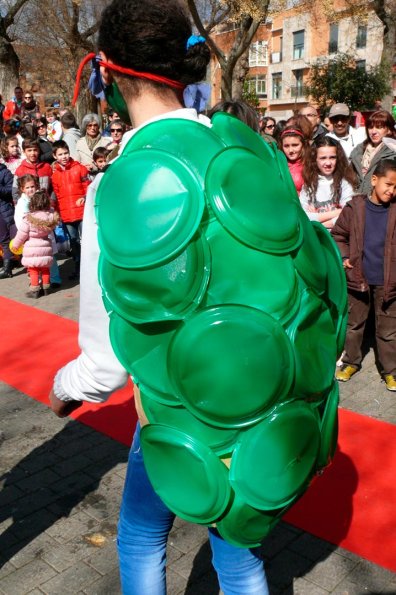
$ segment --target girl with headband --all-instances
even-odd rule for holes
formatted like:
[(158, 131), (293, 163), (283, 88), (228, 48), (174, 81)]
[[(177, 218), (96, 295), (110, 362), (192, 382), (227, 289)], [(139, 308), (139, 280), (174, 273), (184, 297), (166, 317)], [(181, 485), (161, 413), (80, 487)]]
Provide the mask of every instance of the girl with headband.
[[(123, 121), (130, 121), (135, 129), (124, 134), (120, 154), (134, 134), (154, 120), (173, 118), (180, 118), (180, 127), (187, 119), (210, 127), (209, 119), (198, 115), (196, 110), (183, 108), (182, 97), (185, 86), (204, 80), (210, 57), (209, 49), (203, 38), (191, 36), (191, 23), (177, 0), (169, 0), (165, 3), (159, 0), (115, 0), (104, 10), (99, 33), (99, 54), (95, 64), (100, 70), (101, 81), (95, 83), (103, 86), (108, 99)], [(86, 204), (82, 245), (80, 323), (81, 355), (58, 372), (50, 398), (53, 409), (58, 416), (66, 416), (85, 401), (96, 402), (102, 401), (127, 381), (127, 373), (114, 355), (108, 334), (108, 316), (102, 303), (101, 292), (97, 279), (97, 265), (99, 250), (94, 209), (95, 193), (102, 177), (101, 173), (90, 186)], [(132, 445), (121, 509), (118, 537), (118, 546), (123, 594), (132, 595), (164, 595), (166, 591), (165, 573), (167, 540), (175, 517), (154, 492), (145, 470), (137, 431)], [(267, 595), (268, 589), (262, 561), (256, 550), (245, 549), (226, 543), (214, 528), (209, 528), (209, 537), (213, 555), (213, 563), (217, 572), (221, 588), (225, 595)], [(117, 201), (114, 195), (114, 209)]]
[(303, 184), (303, 169), (305, 152), (309, 145), (308, 139), (304, 136), (303, 132), (298, 126), (290, 125), (285, 128), (281, 134), (279, 147), (286, 156), (289, 170), (298, 193), (301, 191)]

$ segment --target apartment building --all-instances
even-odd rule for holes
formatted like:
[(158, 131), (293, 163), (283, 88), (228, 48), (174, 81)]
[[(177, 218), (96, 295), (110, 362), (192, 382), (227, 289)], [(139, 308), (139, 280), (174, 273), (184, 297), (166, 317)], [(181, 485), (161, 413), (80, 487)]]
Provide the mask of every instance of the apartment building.
[[(278, 119), (287, 118), (309, 101), (305, 88), (311, 65), (319, 59), (330, 57), (338, 52), (355, 55), (358, 67), (364, 68), (378, 65), (381, 58), (383, 40), (381, 23), (373, 11), (367, 10), (365, 18), (359, 20), (345, 12), (342, 1), (333, 3), (336, 11), (330, 19), (323, 9), (323, 3), (318, 0), (311, 11), (303, 10), (303, 3), (294, 1), (294, 7), (277, 14), (273, 14), (264, 26), (260, 26), (249, 50), (249, 65), (248, 80), (250, 87), (254, 89), (266, 114)], [(220, 75), (218, 63), (214, 59), (212, 71), (212, 104), (220, 99)], [(226, 51), (232, 41), (235, 31), (216, 34), (216, 42)]]

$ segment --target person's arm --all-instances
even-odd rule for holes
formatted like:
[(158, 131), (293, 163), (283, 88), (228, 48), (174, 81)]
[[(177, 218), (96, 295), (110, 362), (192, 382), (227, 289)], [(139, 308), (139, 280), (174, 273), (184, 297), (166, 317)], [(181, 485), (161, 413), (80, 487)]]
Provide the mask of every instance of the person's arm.
[(128, 375), (115, 356), (109, 339), (109, 318), (102, 302), (101, 291), (97, 277), (99, 250), (97, 238), (97, 226), (94, 215), (94, 198), (97, 181), (89, 187), (84, 217), (81, 257), (81, 262), (79, 342), (81, 353), (76, 359), (70, 362), (57, 373), (55, 377), (53, 391), (50, 395), (51, 407), (58, 416), (68, 415), (70, 407), (75, 408), (79, 405), (71, 401), (81, 402), (85, 401), (96, 403), (103, 402), (116, 390), (126, 383)]
[(351, 221), (352, 213), (352, 209), (348, 204), (343, 208), (341, 213), (331, 231), (333, 238), (337, 244), (341, 254), (343, 261), (347, 259), (349, 263), (350, 251), (349, 242)]

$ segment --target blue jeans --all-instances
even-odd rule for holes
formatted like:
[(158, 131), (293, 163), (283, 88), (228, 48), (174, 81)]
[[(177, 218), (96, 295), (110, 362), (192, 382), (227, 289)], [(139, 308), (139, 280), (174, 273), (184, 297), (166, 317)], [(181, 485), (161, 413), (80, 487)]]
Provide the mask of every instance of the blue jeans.
[[(140, 429), (138, 425), (133, 441), (130, 453), (118, 527), (118, 554), (119, 554), (122, 591), (124, 595), (165, 595), (166, 591), (165, 569), (167, 541), (175, 516), (154, 492), (145, 470), (140, 445)], [(218, 576), (220, 586), (225, 595), (269, 595), (263, 563), (257, 550), (242, 549), (229, 544), (223, 540), (215, 529), (209, 528), (209, 539), (212, 550), (212, 561)]]
[(70, 249), (73, 259), (75, 263), (80, 263), (81, 246), (82, 224), (82, 220), (77, 220), (79, 221), (67, 222), (65, 225), (69, 236), (70, 244)]

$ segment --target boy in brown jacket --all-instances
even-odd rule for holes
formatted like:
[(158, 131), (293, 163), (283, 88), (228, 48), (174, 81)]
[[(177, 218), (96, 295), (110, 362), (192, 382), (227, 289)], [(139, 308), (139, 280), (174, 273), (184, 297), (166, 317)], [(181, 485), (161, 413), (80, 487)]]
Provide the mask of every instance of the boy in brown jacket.
[(375, 169), (371, 180), (372, 191), (370, 196), (362, 195), (354, 196), (345, 206), (331, 232), (340, 250), (347, 278), (348, 296), (348, 323), (344, 354), (341, 367), (336, 371), (336, 378), (341, 381), (347, 381), (360, 369), (362, 358), (361, 348), (365, 326), (372, 304), (375, 310), (377, 352), (382, 374), (388, 390), (396, 391), (396, 199), (396, 160), (382, 160)]

